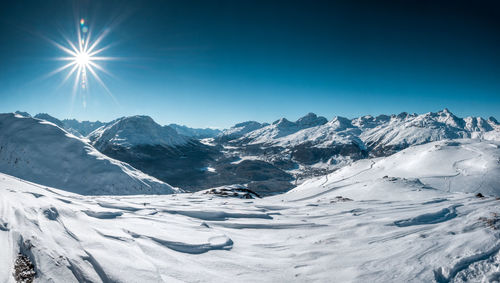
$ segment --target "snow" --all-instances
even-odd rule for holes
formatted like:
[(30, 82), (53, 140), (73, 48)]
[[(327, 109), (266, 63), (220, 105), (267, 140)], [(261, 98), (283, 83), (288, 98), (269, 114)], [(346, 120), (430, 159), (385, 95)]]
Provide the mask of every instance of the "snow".
[(343, 193), (343, 188), (348, 187), (347, 197), (353, 191), (351, 186), (360, 186), (375, 179), (380, 180), (394, 178), (399, 181), (410, 182), (421, 184), (430, 189), (451, 192), (481, 193), (487, 195), (500, 196), (500, 142), (492, 142), (467, 139), (461, 140), (447, 140), (411, 147), (385, 158), (365, 159), (344, 167), (328, 175), (307, 181), (285, 194), (288, 199), (296, 199), (309, 198), (317, 193), (323, 194), (325, 190), (333, 190), (339, 188), (339, 194)]
[(240, 157), (236, 160), (231, 162), (231, 164), (238, 164), (246, 160), (262, 160), (262, 157), (258, 156), (254, 156), (248, 155), (250, 156), (242, 156)]
[(158, 124), (151, 118), (147, 116), (132, 116), (119, 119), (112, 123), (101, 127), (90, 133), (88, 137), (96, 148), (101, 149), (108, 145), (114, 145), (128, 148), (139, 145), (154, 145), (173, 146), (186, 144), (189, 140), (189, 138), (178, 134), (174, 129), (168, 126), (162, 126)]
[(209, 172), (214, 173), (216, 172), (216, 169), (212, 167), (205, 167), (201, 169), (203, 170), (201, 171), (205, 171)]
[(0, 114), (0, 168), (0, 172), (7, 173), (26, 180), (49, 186), (54, 187), (81, 194), (99, 194), (154, 194), (178, 192), (178, 189), (149, 176), (125, 163), (115, 160), (104, 155), (99, 152), (84, 140), (80, 139), (51, 123), (43, 120), (28, 118), (15, 114)]
[[(241, 137), (238, 141), (251, 144), (275, 145), (285, 147), (291, 147), (306, 143), (316, 147), (325, 148), (333, 145), (354, 143), (365, 149), (370, 146), (375, 147), (389, 147), (404, 148), (410, 145), (416, 145), (445, 139), (466, 138), (482, 138), (495, 141), (500, 141), (500, 126), (494, 118), (486, 120), (480, 117), (457, 118), (447, 108), (436, 113), (431, 112), (419, 115), (404, 113), (397, 115), (364, 116), (350, 120), (342, 117), (335, 117), (327, 123), (323, 123), (320, 116), (317, 123), (310, 123), (301, 126), (296, 122), (291, 122), (283, 118), (270, 125), (250, 132)], [(307, 117), (314, 114), (310, 113)]]
[(477, 198), (475, 192), (499, 194), (499, 142), (460, 140), (437, 142), (410, 148), (385, 158), (361, 160), (324, 177), (311, 179), (288, 193), (267, 198), (251, 200), (216, 196), (204, 193), (152, 196), (84, 196), (23, 181), (8, 175), (0, 174), (0, 282), (13, 282), (12, 266), (20, 250), (35, 264), (38, 282), (201, 282), (359, 282), (408, 282), (497, 281), (500, 262), (500, 235), (492, 224), (498, 216), (500, 201), (492, 197)]
[(225, 139), (223, 138), (232, 139), (239, 138), (245, 134), (261, 128), (266, 126), (269, 124), (264, 123), (262, 124), (258, 122), (254, 121), (249, 121), (245, 122), (239, 123), (228, 129), (223, 130), (219, 137), (220, 138)]
[(322, 148), (326, 148), (336, 144), (346, 144), (354, 142), (364, 148), (363, 142), (356, 136), (359, 135), (359, 129), (354, 128), (346, 118), (340, 117), (336, 117), (324, 125), (322, 125), (305, 129), (289, 135), (276, 139), (275, 144), (283, 147), (296, 146), (300, 144), (309, 142), (314, 143), (314, 146)]
[(206, 138), (212, 138), (222, 133), (222, 131), (218, 129), (210, 128), (191, 128), (184, 125), (172, 124), (168, 124), (169, 127), (175, 129), (178, 134), (183, 135), (189, 137), (201, 139)]
[(216, 146), (216, 144), (214, 142), (214, 138), (203, 138), (205, 139), (200, 139), (199, 142), (205, 145), (210, 146)]
[(305, 116), (299, 119), (295, 122), (288, 121), (286, 118), (282, 118), (274, 122), (270, 125), (260, 128), (242, 136), (239, 140), (244, 141), (249, 141), (248, 144), (261, 144), (272, 143), (269, 141), (293, 134), (300, 130), (322, 125), (327, 123), (326, 118), (317, 116), (313, 113), (310, 113)]

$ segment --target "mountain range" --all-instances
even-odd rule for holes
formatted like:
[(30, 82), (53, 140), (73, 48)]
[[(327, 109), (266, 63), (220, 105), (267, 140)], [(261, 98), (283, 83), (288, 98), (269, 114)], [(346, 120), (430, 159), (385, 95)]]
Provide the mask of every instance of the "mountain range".
[[(173, 124), (161, 126), (148, 116), (123, 117), (107, 123), (70, 120), (59, 120), (47, 114), (37, 114), (33, 118), (47, 121), (83, 139), (105, 156), (124, 162), (168, 184), (190, 191), (235, 184), (244, 185), (262, 195), (274, 194), (288, 190), (312, 176), (320, 176), (336, 170), (357, 160), (373, 157), (388, 156), (411, 146), (442, 140), (470, 138), (500, 141), (500, 126), (496, 118), (467, 117), (461, 119), (446, 109), (436, 112), (431, 112), (419, 115), (404, 112), (396, 115), (365, 116), (354, 118), (334, 117), (331, 121), (312, 112), (294, 122), (284, 118), (267, 124), (254, 121), (243, 122), (223, 131), (190, 128)], [(17, 114), (29, 117), (24, 111)]]

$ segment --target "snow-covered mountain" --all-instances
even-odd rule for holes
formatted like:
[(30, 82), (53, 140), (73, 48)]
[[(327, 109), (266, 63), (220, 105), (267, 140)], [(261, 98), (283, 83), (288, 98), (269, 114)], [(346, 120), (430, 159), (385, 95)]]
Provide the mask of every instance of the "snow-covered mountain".
[(447, 109), (435, 113), (431, 112), (422, 115), (402, 113), (398, 115), (392, 115), (386, 119), (379, 120), (378, 124), (373, 117), (366, 117), (354, 119), (353, 124), (356, 124), (362, 131), (360, 137), (371, 151), (375, 155), (386, 155), (407, 147), (412, 145), (416, 145), (445, 139), (468, 138), (482, 138), (487, 132), (500, 132), (500, 126), (493, 117), (486, 121), (479, 117), (458, 118)]
[(492, 193), (498, 196), (500, 143), (474, 140), (456, 140), (435, 142), (409, 148), (389, 157), (362, 160), (326, 176), (310, 180), (286, 194), (250, 200), (210, 194), (204, 192), (171, 196), (83, 196), (26, 182), (0, 173), (0, 282), (14, 283), (15, 270), (25, 271), (40, 282), (252, 282), (256, 281), (270, 282), (497, 282), (500, 253), (500, 230), (499, 200), (487, 194)]
[(183, 145), (189, 142), (189, 138), (179, 135), (176, 130), (168, 126), (162, 126), (158, 124), (149, 116), (132, 116), (118, 119), (113, 122), (94, 130), (88, 137), (94, 146), (100, 150), (110, 146), (116, 146), (128, 148), (140, 145), (149, 145), (176, 146)]
[(149, 176), (125, 163), (110, 158), (99, 152), (91, 145), (54, 124), (41, 119), (29, 118), (16, 114), (0, 114), (0, 171), (26, 180), (80, 194), (94, 194), (98, 195), (111, 194), (161, 194), (177, 192), (179, 190), (150, 176)]
[[(45, 120), (54, 124), (79, 137), (85, 137), (93, 131), (98, 128), (105, 125), (107, 124), (99, 121), (92, 122), (90, 121), (79, 121), (75, 119), (67, 119), (61, 120), (50, 115), (46, 113), (39, 113), (34, 116), (34, 118)], [(14, 113), (25, 117), (33, 117), (29, 113), (20, 111), (17, 111)]]
[(39, 119), (41, 120), (45, 120), (54, 124), (58, 126), (59, 127), (64, 129), (65, 127), (62, 121), (54, 117), (53, 117), (46, 113), (38, 113), (40, 114), (36, 114), (33, 118)]
[(178, 134), (193, 138), (201, 139), (206, 138), (211, 138), (215, 137), (221, 133), (222, 131), (217, 129), (205, 128), (191, 128), (184, 125), (172, 124), (167, 125), (177, 131)]
[(493, 140), (499, 140), (500, 132), (500, 124), (493, 118), (485, 119), (477, 117), (458, 118), (447, 109), (434, 113), (430, 112), (422, 115), (403, 113), (396, 115), (364, 116), (353, 119), (337, 117), (327, 121), (310, 113), (301, 120), (313, 121), (301, 127), (299, 121), (293, 123), (283, 118), (268, 126), (257, 129), (231, 141), (226, 144), (237, 148), (232, 151), (243, 156), (254, 156), (259, 159), (266, 160), (289, 160), (300, 165), (310, 166), (316, 164), (331, 164), (337, 168), (341, 165), (369, 156), (387, 156), (413, 145), (417, 145), (447, 139), (470, 138), (479, 138)]
[(269, 125), (269, 124), (265, 123), (261, 123), (254, 121), (249, 121), (245, 122), (239, 123), (228, 129), (223, 130), (221, 134), (220, 133), (216, 140), (224, 141), (222, 142), (232, 140), (239, 138), (248, 133)]
[(107, 124), (99, 121), (79, 121), (75, 119), (66, 119), (62, 120), (64, 127), (64, 128), (68, 130), (71, 129), (78, 133), (82, 136), (85, 137), (98, 128), (103, 126)]
[(287, 136), (297, 132), (303, 129), (309, 128), (326, 124), (329, 121), (323, 117), (318, 117), (315, 113), (310, 113), (305, 116), (301, 118), (294, 122), (290, 121), (285, 118), (282, 118), (276, 121), (271, 124), (247, 133), (237, 140), (242, 143), (249, 144), (265, 144), (285, 136)]
[(176, 130), (168, 126), (162, 126), (156, 123), (150, 116), (132, 116), (118, 119), (93, 131), (87, 138), (91, 141), (92, 145), (102, 153), (115, 159), (125, 162), (146, 173), (174, 186), (188, 189), (197, 188), (203, 184), (205, 176), (209, 174), (204, 168), (208, 167), (208, 162), (216, 157), (219, 153), (216, 148), (200, 143), (197, 139), (178, 134)]
[[(323, 117), (310, 113), (294, 122), (282, 118), (268, 125), (252, 121), (237, 124), (232, 128), (224, 130), (215, 138), (199, 141), (203, 134), (203, 130), (174, 125), (175, 129), (169, 126), (161, 126), (147, 116), (124, 117), (102, 125), (87, 136), (93, 146), (107, 156), (127, 163), (150, 175), (170, 184), (190, 190), (208, 189), (212, 187), (236, 184), (244, 184), (264, 195), (288, 190), (311, 176), (323, 175), (358, 160), (374, 156), (387, 156), (411, 146), (448, 139), (471, 138), (491, 140), (500, 140), (500, 124), (493, 118), (485, 119), (477, 117), (458, 118), (447, 109), (434, 113), (430, 112), (422, 115), (403, 113), (395, 115), (364, 116), (352, 119), (336, 117), (329, 121)], [(85, 122), (79, 122), (73, 125), (66, 120), (60, 121), (45, 114), (37, 117), (56, 123), (75, 135), (81, 133), (73, 128), (84, 127)], [(90, 122), (87, 126), (94, 127), (100, 124)]]
[[(486, 132), (495, 131), (500, 131), (500, 124), (493, 118), (486, 120), (479, 117), (468, 117), (464, 119), (458, 118), (447, 109), (435, 113), (431, 112), (422, 115), (403, 113), (398, 115), (365, 116), (353, 119), (337, 117), (328, 122), (323, 118), (311, 113), (294, 123), (283, 118), (270, 125), (248, 133), (233, 143), (258, 144), (264, 145), (295, 146), (306, 142), (321, 147), (326, 147), (339, 142), (348, 143), (352, 142), (363, 143), (367, 148), (374, 149), (394, 147), (400, 149), (412, 145), (445, 139), (462, 138), (474, 138), (483, 137)], [(300, 123), (302, 119), (310, 123)]]

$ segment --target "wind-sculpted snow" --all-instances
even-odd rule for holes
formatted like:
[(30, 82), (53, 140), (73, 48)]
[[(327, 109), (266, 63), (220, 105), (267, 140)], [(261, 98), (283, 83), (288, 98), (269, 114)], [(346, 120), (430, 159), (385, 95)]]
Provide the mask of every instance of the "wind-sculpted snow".
[(81, 194), (93, 194), (97, 195), (108, 194), (157, 194), (178, 192), (179, 190), (139, 171), (127, 164), (110, 158), (102, 154), (85, 141), (76, 137), (53, 124), (47, 121), (23, 117), (16, 114), (0, 114), (0, 172), (7, 173), (26, 180)]
[(456, 205), (448, 208), (444, 208), (436, 212), (429, 213), (406, 219), (395, 221), (394, 224), (399, 227), (404, 227), (418, 225), (433, 224), (442, 222), (447, 221), (456, 217), (457, 216), (456, 209)]
[[(308, 181), (288, 193), (265, 198), (247, 199), (223, 197), (203, 193), (150, 196), (83, 196), (26, 182), (7, 175), (0, 175), (0, 282), (13, 282), (12, 270), (19, 252), (32, 262), (38, 282), (256, 282), (399, 282), (494, 282), (498, 277), (500, 235), (492, 223), (500, 213), (500, 199), (487, 196), (488, 188), (498, 188), (498, 143), (465, 140), (432, 143), (408, 149), (390, 157), (362, 160), (326, 176)], [(477, 190), (487, 197), (476, 197)]]

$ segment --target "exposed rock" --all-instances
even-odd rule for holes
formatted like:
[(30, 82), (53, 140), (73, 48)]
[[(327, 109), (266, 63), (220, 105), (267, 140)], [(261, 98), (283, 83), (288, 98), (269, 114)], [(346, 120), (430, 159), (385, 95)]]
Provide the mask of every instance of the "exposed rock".
[(30, 283), (34, 280), (36, 273), (34, 265), (28, 257), (20, 253), (19, 253), (15, 261), (14, 266), (14, 272), (13, 274), (16, 281), (16, 282), (23, 283)]

